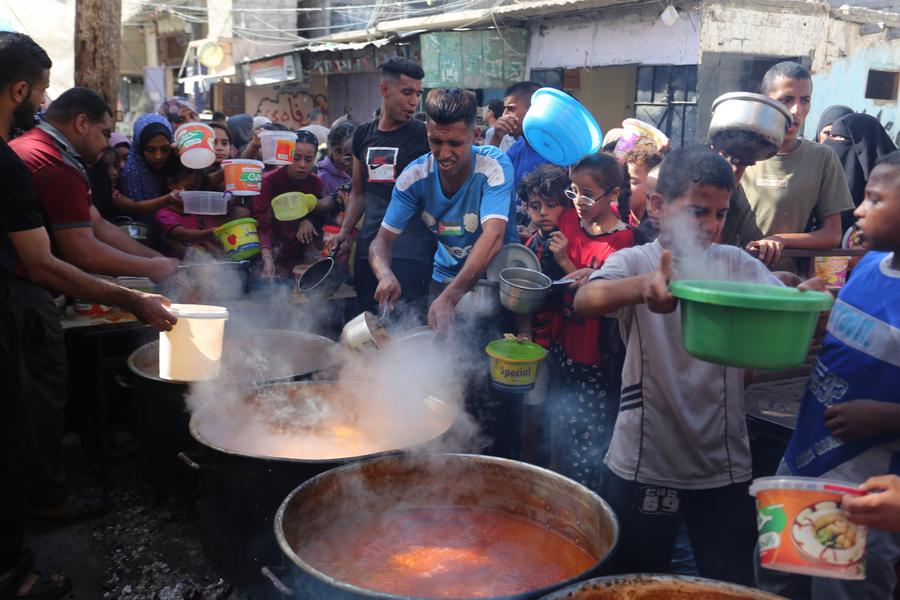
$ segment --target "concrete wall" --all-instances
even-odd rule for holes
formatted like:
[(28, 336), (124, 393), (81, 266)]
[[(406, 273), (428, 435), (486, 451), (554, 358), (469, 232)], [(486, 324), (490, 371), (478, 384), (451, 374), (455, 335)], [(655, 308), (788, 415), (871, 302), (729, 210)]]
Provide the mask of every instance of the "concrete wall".
[(891, 71), (900, 71), (900, 40), (887, 40), (884, 33), (862, 36), (858, 36), (859, 25), (840, 21), (833, 28), (844, 32), (843, 38), (847, 40), (846, 50), (830, 53), (813, 73), (814, 92), (807, 130), (808, 135), (813, 135), (821, 113), (828, 107), (835, 104), (844, 104), (859, 112), (867, 113), (878, 118), (896, 144), (900, 145), (900, 104), (899, 100), (888, 101), (865, 99), (868, 70), (873, 69)]
[(286, 85), (282, 86), (262, 86), (245, 88), (245, 111), (251, 115), (264, 115), (274, 122), (281, 123), (293, 129), (301, 127), (309, 123), (309, 115), (313, 107), (322, 107), (322, 102), (327, 109), (328, 99), (326, 93), (325, 76), (311, 76), (310, 90), (300, 90), (295, 86)]
[(699, 39), (696, 31), (699, 27), (699, 14), (693, 10), (681, 13), (681, 18), (671, 27), (665, 26), (659, 19), (660, 7), (654, 3), (647, 7), (607, 9), (568, 18), (536, 20), (530, 25), (529, 46), (526, 62), (526, 72), (532, 68), (567, 68), (635, 64), (697, 64), (699, 57)]

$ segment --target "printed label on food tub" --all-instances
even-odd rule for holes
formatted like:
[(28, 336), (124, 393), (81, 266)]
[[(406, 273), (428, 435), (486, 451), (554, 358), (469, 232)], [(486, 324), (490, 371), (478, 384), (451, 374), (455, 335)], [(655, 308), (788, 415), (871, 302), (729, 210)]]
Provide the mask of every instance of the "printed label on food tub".
[(295, 146), (295, 142), (292, 140), (286, 140), (280, 139), (276, 140), (275, 151), (274, 155), (276, 160), (289, 162), (293, 162), (293, 155)]
[(832, 492), (821, 492), (809, 490), (775, 490), (762, 490), (757, 493), (757, 516), (759, 532), (759, 556), (761, 565), (776, 570), (845, 579), (865, 579), (866, 528), (849, 523), (839, 505), (842, 495)]
[(491, 370), (492, 382), (495, 388), (511, 391), (526, 391), (533, 388), (537, 373), (538, 363), (508, 363), (497, 360), (492, 360)]
[(203, 142), (204, 138), (204, 132), (197, 130), (184, 131), (179, 137), (178, 142), (179, 147), (183, 149), (188, 149)]

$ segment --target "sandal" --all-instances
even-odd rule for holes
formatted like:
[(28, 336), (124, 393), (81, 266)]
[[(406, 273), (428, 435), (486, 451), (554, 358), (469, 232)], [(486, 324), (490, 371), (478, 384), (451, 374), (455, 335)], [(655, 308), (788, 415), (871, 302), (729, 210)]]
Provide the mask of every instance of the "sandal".
[(15, 594), (24, 578), (28, 575), (33, 562), (33, 553), (27, 548), (22, 550), (18, 561), (14, 567), (5, 573), (0, 574), (0, 599), (5, 600), (15, 598)]
[(113, 508), (113, 503), (106, 495), (81, 495), (69, 494), (64, 501), (64, 508), (58, 512), (52, 509), (32, 509), (32, 530), (41, 532), (49, 531), (72, 525), (104, 515)]
[(37, 578), (27, 593), (23, 595), (16, 595), (14, 590), (12, 597), (11, 595), (9, 600), (56, 600), (65, 596), (71, 591), (72, 587), (71, 580), (67, 577), (56, 574), (44, 577), (40, 572), (34, 572)]

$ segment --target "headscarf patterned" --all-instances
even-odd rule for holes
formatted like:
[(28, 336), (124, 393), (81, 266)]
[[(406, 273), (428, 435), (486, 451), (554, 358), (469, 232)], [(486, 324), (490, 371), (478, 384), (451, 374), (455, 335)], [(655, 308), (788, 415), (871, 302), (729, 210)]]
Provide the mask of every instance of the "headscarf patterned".
[(160, 115), (147, 113), (138, 118), (133, 127), (133, 141), (125, 164), (122, 172), (120, 186), (122, 192), (128, 197), (136, 201), (156, 198), (162, 194), (163, 180), (162, 174), (156, 172), (147, 165), (143, 157), (143, 149), (140, 141), (143, 130), (151, 123), (161, 123), (166, 127), (170, 141), (172, 137), (172, 130), (171, 125), (167, 119)]
[(158, 111), (159, 115), (164, 116), (172, 124), (179, 122), (182, 109), (186, 108), (197, 114), (196, 106), (185, 98), (180, 96), (174, 96), (166, 99), (160, 106)]

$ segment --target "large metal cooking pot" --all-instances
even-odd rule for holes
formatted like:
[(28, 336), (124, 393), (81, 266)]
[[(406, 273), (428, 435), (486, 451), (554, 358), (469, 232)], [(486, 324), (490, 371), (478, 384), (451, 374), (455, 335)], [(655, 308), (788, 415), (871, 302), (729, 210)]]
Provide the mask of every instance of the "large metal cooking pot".
[[(195, 413), (190, 422), (190, 433), (200, 446), (199, 457), (192, 458), (182, 454), (182, 459), (200, 473), (199, 503), (201, 532), (204, 551), (211, 566), (232, 585), (252, 589), (262, 583), (261, 567), (277, 561), (280, 555), (272, 527), (272, 522), (279, 505), (287, 494), (299, 484), (320, 473), (364, 457), (358, 456), (312, 460), (256, 455), (237, 451), (220, 442), (215, 442), (206, 437)], [(430, 402), (448, 412), (439, 415), (435, 425), (424, 425), (417, 434), (423, 445), (447, 435), (457, 417), (456, 410), (433, 398), (423, 398), (423, 402)], [(295, 388), (336, 385), (336, 382), (300, 382), (275, 385)], [(375, 456), (398, 451), (400, 447), (368, 455)], [(262, 393), (273, 385), (260, 388)]]
[(483, 317), (492, 317), (500, 314), (501, 308), (499, 289), (499, 281), (494, 281), (482, 279), (477, 281), (473, 287), (465, 294), (461, 298), (456, 307), (456, 312), (470, 317), (474, 316)]
[(651, 575), (637, 574), (605, 577), (593, 579), (561, 589), (547, 596), (543, 600), (688, 600), (699, 597), (703, 600), (787, 600), (782, 597), (739, 585), (695, 577), (667, 575)]
[(396, 454), (355, 463), (318, 475), (291, 492), (281, 505), (275, 518), (275, 533), (282, 551), (291, 563), (292, 576), (289, 582), (276, 585), (283, 594), (293, 598), (400, 600), (400, 596), (368, 590), (336, 579), (316, 569), (305, 558), (304, 541), (330, 526), (340, 515), (356, 513), (377, 515), (400, 507), (467, 506), (492, 509), (522, 517), (545, 526), (572, 541), (598, 560), (586, 571), (570, 579), (551, 586), (504, 598), (536, 598), (556, 588), (595, 575), (616, 544), (619, 532), (617, 519), (609, 505), (589, 489), (554, 472), (524, 463), (496, 457), (457, 454), (423, 455)]
[[(177, 461), (179, 451), (195, 451), (195, 444), (189, 432), (189, 416), (185, 404), (185, 397), (189, 390), (189, 383), (159, 378), (158, 357), (158, 341), (154, 341), (137, 348), (128, 358), (127, 365), (133, 376), (117, 377), (119, 384), (132, 392), (131, 397), (137, 420), (142, 468), (146, 479), (159, 491), (189, 495), (195, 486), (196, 478)], [(330, 368), (338, 350), (337, 343), (321, 336), (301, 332), (277, 330), (255, 330), (252, 334), (241, 338), (239, 344), (226, 341), (223, 354), (224, 372), (243, 371), (242, 379), (250, 384), (255, 380), (268, 382), (305, 379)], [(262, 352), (269, 357), (262, 371), (252, 369), (247, 363), (247, 353)]]
[(715, 149), (741, 161), (749, 163), (768, 159), (776, 154), (792, 121), (792, 116), (782, 103), (762, 95), (745, 92), (735, 92), (722, 95), (713, 102), (712, 108), (713, 112), (709, 129), (709, 141)]

